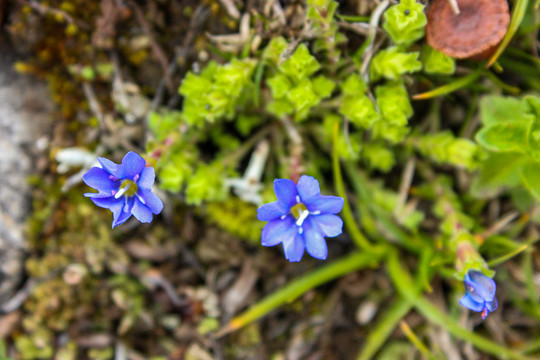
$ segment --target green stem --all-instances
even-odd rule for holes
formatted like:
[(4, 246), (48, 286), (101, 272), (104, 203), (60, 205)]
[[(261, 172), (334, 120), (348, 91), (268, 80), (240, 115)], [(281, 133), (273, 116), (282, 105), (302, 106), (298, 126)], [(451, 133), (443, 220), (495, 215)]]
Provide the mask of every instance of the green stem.
[(430, 360), (439, 360), (428, 348), (416, 335), (403, 319), (400, 323), (400, 327), (402, 331), (409, 340), (424, 356)]
[(244, 312), (231, 320), (228, 325), (218, 332), (217, 336), (221, 336), (245, 326), (255, 321), (282, 305), (293, 301), (306, 292), (316, 287), (354, 271), (371, 266), (376, 265), (384, 253), (383, 251), (367, 253), (369, 252), (360, 253), (356, 252), (343, 258), (326, 265), (308, 274), (302, 276), (294, 280), (284, 287), (259, 301)]
[(424, 100), (432, 98), (439, 96), (448, 94), (455, 91), (465, 87), (473, 83), (484, 71), (483, 67), (479, 67), (478, 69), (471, 73), (461, 78), (456, 80), (437, 88), (430, 91), (412, 96), (412, 99), (417, 100)]
[(355, 220), (347, 198), (339, 161), (339, 156), (337, 146), (337, 140), (339, 128), (339, 123), (334, 123), (333, 140), (333, 151), (332, 158), (334, 178), (337, 194), (344, 199), (344, 204), (342, 214), (345, 225), (354, 243), (362, 250), (368, 250), (373, 247), (360, 230)]
[(413, 303), (402, 298), (400, 298), (394, 303), (381, 320), (369, 334), (362, 350), (357, 359), (358, 360), (366, 360), (373, 359), (377, 352), (386, 341), (396, 327), (398, 322), (409, 313), (413, 307)]
[(503, 52), (510, 42), (517, 31), (527, 11), (529, 0), (517, 0), (514, 5), (511, 21), (508, 29), (503, 39), (495, 52), (490, 59), (486, 67), (490, 67), (499, 57)]

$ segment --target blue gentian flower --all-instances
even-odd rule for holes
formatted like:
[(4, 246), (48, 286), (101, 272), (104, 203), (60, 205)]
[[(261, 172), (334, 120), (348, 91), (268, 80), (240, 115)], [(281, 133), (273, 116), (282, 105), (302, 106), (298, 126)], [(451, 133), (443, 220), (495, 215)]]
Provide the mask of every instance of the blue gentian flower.
[(262, 221), (269, 221), (263, 229), (261, 238), (263, 246), (272, 246), (282, 243), (286, 259), (293, 263), (301, 260), (305, 249), (313, 257), (319, 259), (326, 259), (328, 251), (326, 242), (324, 237), (334, 237), (342, 234), (343, 221), (336, 214), (340, 212), (344, 204), (343, 198), (334, 196), (321, 196), (318, 181), (313, 177), (304, 175), (299, 180), (297, 185), (290, 179), (275, 179), (274, 184), (274, 192), (278, 200), (264, 205), (258, 209), (257, 218)]
[(469, 270), (464, 279), (466, 294), (460, 299), (459, 303), (463, 306), (469, 309), (477, 312), (481, 312), (482, 316), (482, 319), (485, 319), (489, 313), (494, 311), (498, 308), (498, 303), (495, 297), (496, 288), (496, 284), (494, 280), (484, 275), (481, 271)]
[(89, 186), (96, 189), (99, 193), (86, 193), (85, 196), (90, 198), (97, 206), (111, 210), (113, 214), (112, 228), (123, 223), (133, 215), (141, 222), (148, 223), (152, 221), (154, 214), (159, 214), (163, 208), (163, 204), (159, 197), (153, 193), (151, 189), (155, 179), (155, 172), (153, 167), (146, 167), (146, 162), (141, 156), (134, 152), (128, 152), (124, 157), (120, 165), (99, 156), (98, 161), (101, 167), (92, 167), (83, 177), (83, 181)]

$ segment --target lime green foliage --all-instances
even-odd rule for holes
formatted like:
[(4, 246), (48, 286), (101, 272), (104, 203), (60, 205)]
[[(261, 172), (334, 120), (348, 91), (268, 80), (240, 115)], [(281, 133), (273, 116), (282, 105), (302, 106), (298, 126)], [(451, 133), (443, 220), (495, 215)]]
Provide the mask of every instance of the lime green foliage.
[(424, 28), (427, 22), (427, 18), (424, 12), (424, 6), (415, 0), (402, 0), (400, 3), (391, 7), (385, 12), (384, 17), (383, 27), (390, 36), (395, 44), (407, 47), (424, 36)]
[(394, 82), (378, 86), (375, 91), (378, 106), (382, 115), (382, 120), (375, 126), (374, 136), (385, 139), (393, 143), (401, 141), (408, 131), (407, 121), (413, 114), (413, 110), (409, 100), (407, 92), (403, 84), (398, 82)]
[(374, 105), (366, 94), (367, 87), (365, 83), (358, 75), (353, 73), (354, 74), (349, 75), (341, 85), (341, 90), (344, 96), (343, 96), (339, 110), (341, 114), (347, 118), (356, 125), (362, 128), (370, 128), (374, 122), (378, 120), (380, 116), (376, 110)]
[(175, 148), (176, 151), (171, 154), (168, 159), (164, 159), (161, 163), (159, 170), (160, 185), (163, 189), (175, 192), (180, 191), (185, 183), (190, 177), (192, 175), (195, 158), (193, 152), (192, 154), (187, 147)]
[[(321, 100), (330, 96), (335, 86), (334, 82), (322, 75), (312, 78), (310, 77), (320, 69), (320, 64), (310, 53), (305, 44), (300, 44), (293, 54), (287, 59), (277, 66), (278, 72), (267, 81), (274, 100), (267, 105), (267, 110), (271, 113), (279, 117), (294, 113), (294, 116), (297, 121), (304, 120), (309, 114), (310, 109), (320, 103)], [(269, 53), (276, 53), (275, 49), (281, 49), (281, 42), (269, 43)], [(275, 59), (276, 55), (268, 55), (269, 58)]]
[[(540, 131), (540, 101), (538, 97), (527, 96), (522, 100), (497, 96), (488, 96), (481, 100), (481, 115), (483, 126), (476, 136), (478, 143), (491, 152), (480, 172), (479, 176), (476, 180), (474, 188), (476, 194), (480, 195), (493, 194), (503, 189), (513, 188), (522, 183), (536, 199), (540, 199), (540, 141), (539, 137)], [(516, 173), (521, 173), (521, 181), (517, 178)]]
[(180, 94), (184, 96), (184, 105), (182, 113), (183, 118), (188, 124), (201, 127), (205, 121), (212, 122), (222, 118), (226, 118), (230, 119), (234, 116), (236, 107), (245, 103), (249, 98), (246, 94), (249, 88), (253, 86), (251, 78), (255, 63), (250, 59), (242, 60), (233, 59), (230, 63), (222, 65), (212, 62), (198, 75), (191, 72), (187, 74), (181, 85), (179, 90)]
[(177, 129), (182, 120), (182, 114), (177, 111), (163, 111), (159, 112), (153, 111), (148, 114), (148, 125), (149, 129), (152, 133), (158, 142), (163, 141)]
[(362, 153), (362, 157), (367, 160), (370, 168), (379, 170), (383, 172), (387, 172), (394, 166), (395, 162), (394, 155), (392, 151), (385, 144), (381, 143), (369, 143), (364, 146)]
[(455, 73), (455, 59), (439, 51), (434, 49), (428, 45), (424, 45), (421, 50), (420, 59), (423, 64), (423, 71), (428, 74), (438, 74), (449, 75)]
[(305, 44), (300, 44), (291, 57), (286, 60), (279, 66), (279, 70), (284, 74), (290, 78), (295, 82), (299, 82), (305, 79), (309, 76), (313, 74), (320, 69), (320, 65), (316, 59), (310, 54), (309, 50)]
[(418, 147), (421, 153), (439, 163), (444, 164), (444, 163), (472, 170), (478, 166), (480, 158), (482, 154), (481, 149), (471, 140), (463, 138), (455, 138), (453, 134), (447, 130), (436, 134), (423, 136), (418, 139)]
[(354, 124), (363, 128), (370, 128), (375, 121), (379, 120), (380, 116), (375, 109), (375, 107), (367, 95), (360, 94), (353, 96), (345, 96), (342, 101), (339, 111)]
[(398, 80), (403, 74), (416, 72), (422, 69), (422, 63), (418, 60), (419, 54), (418, 52), (406, 53), (401, 51), (399, 47), (393, 46), (379, 52), (373, 59), (371, 65), (370, 72), (372, 80), (377, 80), (382, 77), (391, 80)]
[(288, 47), (287, 41), (283, 37), (279, 36), (271, 39), (271, 40), (264, 50), (262, 56), (262, 58), (266, 60), (275, 65), (281, 63), (282, 59), (282, 55)]
[(220, 162), (214, 162), (216, 163), (206, 165), (202, 164), (198, 166), (194, 173), (191, 177), (186, 189), (186, 201), (188, 204), (199, 205), (204, 201), (220, 201), (225, 199), (227, 194), (224, 182), (225, 175), (224, 170)]
[(310, 0), (306, 2), (308, 3), (306, 18), (311, 26), (311, 31), (318, 36), (313, 43), (313, 51), (325, 56), (328, 62), (328, 68), (333, 71), (340, 60), (341, 54), (339, 46), (347, 42), (346, 36), (338, 31), (339, 27), (334, 18), (337, 9), (339, 5), (337, 1), (329, 0)]

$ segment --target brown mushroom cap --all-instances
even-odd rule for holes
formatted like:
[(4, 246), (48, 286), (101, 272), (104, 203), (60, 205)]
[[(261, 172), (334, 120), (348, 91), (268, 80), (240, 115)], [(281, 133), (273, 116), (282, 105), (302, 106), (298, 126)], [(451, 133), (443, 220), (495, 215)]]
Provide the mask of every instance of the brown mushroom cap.
[(461, 14), (455, 14), (446, 0), (434, 0), (428, 11), (428, 19), (426, 27), (426, 38), (429, 45), (435, 49), (455, 58), (461, 58), (476, 57), (480, 54), (488, 52), (493, 49), (502, 39), (506, 33), (510, 22), (510, 15), (507, 0), (457, 0)]

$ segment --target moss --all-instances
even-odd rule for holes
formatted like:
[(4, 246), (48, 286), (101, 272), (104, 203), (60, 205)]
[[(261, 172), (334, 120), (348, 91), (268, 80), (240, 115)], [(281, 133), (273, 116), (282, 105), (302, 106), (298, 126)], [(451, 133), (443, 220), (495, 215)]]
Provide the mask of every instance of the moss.
[(232, 197), (223, 202), (208, 203), (206, 210), (209, 222), (215, 224), (232, 235), (253, 243), (259, 243), (261, 231), (265, 223), (257, 220), (256, 216), (257, 212), (257, 207), (252, 204), (246, 203), (237, 198)]

